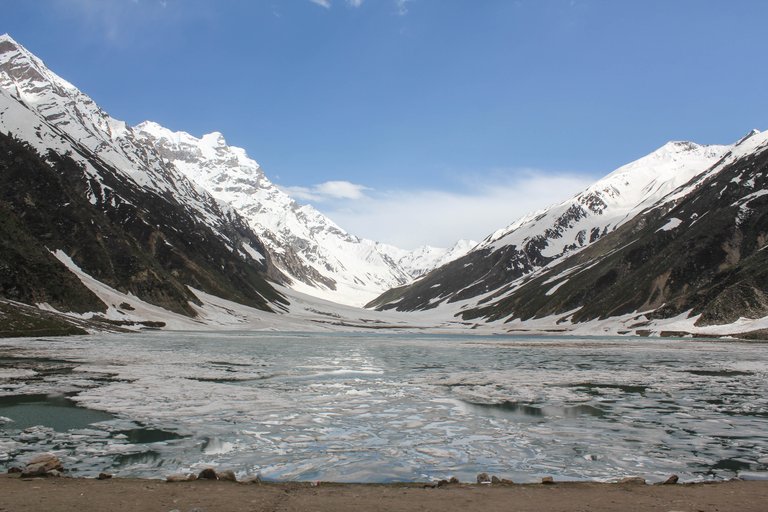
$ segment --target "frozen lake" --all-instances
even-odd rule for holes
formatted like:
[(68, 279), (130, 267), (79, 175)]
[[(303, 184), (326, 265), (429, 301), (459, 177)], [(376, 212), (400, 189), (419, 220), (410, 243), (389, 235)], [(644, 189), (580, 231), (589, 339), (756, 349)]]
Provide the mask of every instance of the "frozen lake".
[(211, 466), (275, 480), (318, 480), (374, 482), (458, 477), (471, 482), (480, 471), (526, 483), (551, 474), (557, 479), (609, 480), (636, 474), (654, 482), (676, 472), (685, 480), (768, 477), (768, 344), (615, 338), (469, 336), (404, 334), (228, 333), (159, 332), (128, 335), (101, 335), (61, 339), (0, 339), (0, 471), (26, 458), (31, 452), (54, 451), (76, 475), (93, 476), (104, 470), (122, 476), (161, 478), (171, 473)]

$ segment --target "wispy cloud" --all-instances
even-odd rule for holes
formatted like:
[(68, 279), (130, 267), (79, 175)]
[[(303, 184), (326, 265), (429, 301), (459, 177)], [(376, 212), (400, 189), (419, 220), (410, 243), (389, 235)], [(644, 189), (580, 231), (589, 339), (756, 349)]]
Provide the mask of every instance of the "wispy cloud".
[(562, 201), (582, 190), (594, 181), (594, 177), (574, 174), (553, 174), (532, 170), (505, 175), (499, 174), (491, 181), (468, 177), (464, 191), (456, 192), (433, 189), (407, 190), (378, 190), (344, 181), (328, 182), (311, 187), (284, 187), (285, 191), (301, 202), (309, 202), (346, 230), (356, 235), (406, 248), (414, 248), (425, 244), (448, 247), (461, 238), (479, 240), (528, 213)]
[(113, 44), (130, 43), (130, 39), (136, 35), (137, 27), (147, 27), (148, 22), (155, 22), (189, 10), (173, 9), (168, 0), (53, 0), (52, 5), (59, 11), (62, 16), (70, 17), (85, 25), (92, 31), (101, 32), (106, 41)]
[(401, 16), (407, 15), (408, 11), (408, 6), (407, 4), (413, 0), (395, 0), (395, 2), (397, 10), (397, 14)]
[[(405, 15), (408, 11), (406, 4), (414, 0), (393, 0), (395, 4), (398, 15)], [(332, 0), (309, 0), (310, 2), (328, 9), (332, 7)], [(362, 6), (365, 0), (345, 0), (345, 3), (351, 7), (358, 8)]]
[(309, 187), (296, 186), (292, 187), (280, 187), (287, 193), (297, 200), (321, 203), (340, 199), (347, 200), (358, 200), (366, 198), (365, 193), (369, 188), (359, 184), (352, 183), (348, 181), (338, 180), (340, 181), (328, 181)]

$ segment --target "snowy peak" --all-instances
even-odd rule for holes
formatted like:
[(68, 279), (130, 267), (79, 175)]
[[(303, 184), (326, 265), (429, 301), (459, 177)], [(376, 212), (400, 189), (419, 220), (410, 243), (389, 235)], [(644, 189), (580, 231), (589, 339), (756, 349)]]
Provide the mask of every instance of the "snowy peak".
[[(355, 236), (347, 232), (312, 206), (299, 204), (270, 181), (257, 163), (241, 148), (229, 146), (221, 133), (215, 132), (197, 138), (185, 132), (174, 132), (153, 122), (143, 122), (133, 129), (139, 139), (159, 150), (161, 155), (193, 181), (217, 198), (233, 206), (261, 236), (273, 255), (276, 265), (292, 279), (292, 287), (296, 290), (330, 300), (356, 306), (362, 305), (385, 290), (402, 285), (446, 261), (448, 250), (436, 249), (422, 253), (406, 251)], [(452, 255), (460, 256), (458, 248)]]
[(20, 101), (36, 110), (55, 126), (63, 126), (71, 124), (82, 124), (89, 135), (102, 137), (106, 134), (110, 142), (125, 133), (126, 125), (109, 117), (87, 96), (70, 83), (48, 69), (43, 62), (7, 35), (0, 38), (0, 87)]
[[(688, 142), (669, 142), (650, 154), (615, 170), (580, 193), (561, 203), (527, 215), (489, 236), (466, 255), (443, 266), (406, 288), (382, 296), (370, 304), (377, 307), (413, 310), (434, 308), (444, 304), (483, 300), (490, 297), (501, 297), (514, 292), (519, 283), (587, 249), (649, 209), (673, 204), (679, 198), (689, 193), (692, 187), (732, 157), (736, 146), (704, 146)], [(753, 136), (739, 146), (753, 146), (761, 136)]]
[(549, 255), (562, 254), (582, 247), (621, 225), (641, 210), (654, 204), (716, 163), (730, 150), (730, 146), (715, 145), (705, 146), (689, 142), (674, 141), (666, 144), (650, 154), (617, 169), (572, 198), (558, 205), (524, 216), (505, 228), (494, 233), (480, 244), (481, 248), (496, 248), (514, 243), (520, 246), (545, 232)]
[(465, 255), (477, 245), (477, 242), (470, 240), (460, 240), (449, 248), (442, 248), (426, 245), (411, 251), (396, 250), (390, 247), (389, 252), (395, 259), (398, 265), (410, 276), (415, 279), (420, 277), (426, 274), (432, 270), (461, 257)]
[(42, 61), (17, 42), (9, 34), (2, 34), (0, 38), (0, 67), (6, 72), (7, 76), (14, 80), (20, 99), (33, 100), (36, 92), (40, 93), (44, 89), (58, 89), (60, 93), (65, 92), (71, 94), (78, 92), (77, 88), (73, 85), (49, 70)]
[[(89, 295), (53, 259), (52, 252), (66, 253), (88, 276), (88, 283), (99, 283), (180, 314), (194, 316), (196, 310), (189, 304), (200, 302), (188, 286), (270, 311), (270, 301), (285, 302), (265, 280), (265, 274), (272, 271), (267, 257), (257, 257), (265, 250), (261, 242), (230, 207), (222, 205), (161, 159), (155, 148), (141, 143), (124, 123), (111, 117), (82, 92), (46, 68), (44, 63), (6, 35), (0, 38), (0, 131), (4, 147), (0, 189), (4, 191), (3, 228), (17, 226), (1, 236), (12, 241), (20, 232), (25, 235), (2, 248), (1, 261), (13, 261), (11, 294), (17, 288), (20, 300), (45, 302), (50, 296), (64, 310), (85, 312), (102, 311), (115, 305), (91, 298), (73, 309), (79, 295)], [(56, 283), (70, 281), (62, 288)]]

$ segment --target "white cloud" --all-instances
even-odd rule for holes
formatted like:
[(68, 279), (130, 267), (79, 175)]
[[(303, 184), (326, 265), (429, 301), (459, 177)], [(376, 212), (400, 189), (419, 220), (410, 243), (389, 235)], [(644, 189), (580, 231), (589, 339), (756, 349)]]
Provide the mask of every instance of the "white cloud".
[(328, 9), (332, 6), (330, 0), (311, 0), (309, 1), (324, 8)]
[(349, 5), (353, 7), (360, 7), (362, 4), (364, 0), (346, 0)]
[(370, 189), (362, 185), (356, 184), (346, 181), (338, 180), (340, 181), (328, 181), (309, 187), (293, 186), (295, 187), (280, 187), (287, 193), (299, 201), (322, 202), (341, 199), (346, 200), (359, 200), (365, 198), (365, 191)]
[(309, 202), (346, 230), (355, 235), (411, 249), (425, 244), (448, 247), (461, 238), (479, 240), (528, 213), (565, 200), (594, 182), (594, 177), (571, 174), (556, 175), (530, 170), (511, 176), (499, 176), (491, 183), (477, 179), (465, 180), (465, 191), (457, 192), (431, 189), (378, 191), (348, 182), (329, 182), (311, 187), (284, 187), (285, 191), (301, 202)]

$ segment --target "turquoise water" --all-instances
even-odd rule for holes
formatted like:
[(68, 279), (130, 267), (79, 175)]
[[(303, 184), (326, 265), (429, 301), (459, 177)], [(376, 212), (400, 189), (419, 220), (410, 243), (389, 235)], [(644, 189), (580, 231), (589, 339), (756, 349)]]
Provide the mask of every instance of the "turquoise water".
[(0, 416), (12, 420), (0, 423), (0, 430), (25, 429), (39, 425), (45, 425), (58, 432), (65, 432), (75, 429), (87, 428), (93, 424), (113, 419), (113, 415), (100, 411), (92, 410), (82, 407), (78, 407), (76, 403), (61, 395), (12, 395), (0, 397)]
[[(470, 481), (482, 470), (518, 481), (533, 481), (546, 474), (565, 479), (609, 480), (632, 474), (659, 481), (674, 472), (689, 480), (765, 476), (768, 463), (768, 344), (615, 338), (464, 336), (404, 334), (212, 333), (163, 333), (71, 338), (64, 342), (0, 340), (0, 396), (71, 394), (78, 420), (68, 430), (35, 413), (42, 426), (25, 433), (29, 422), (0, 424), (0, 470), (31, 450), (59, 446), (73, 471), (87, 476), (106, 469), (124, 476), (162, 477), (170, 473), (212, 465), (278, 480), (395, 481), (456, 477)], [(70, 371), (47, 375), (36, 359), (70, 362)], [(104, 414), (91, 423), (86, 414)], [(10, 375), (21, 367), (26, 375)]]

